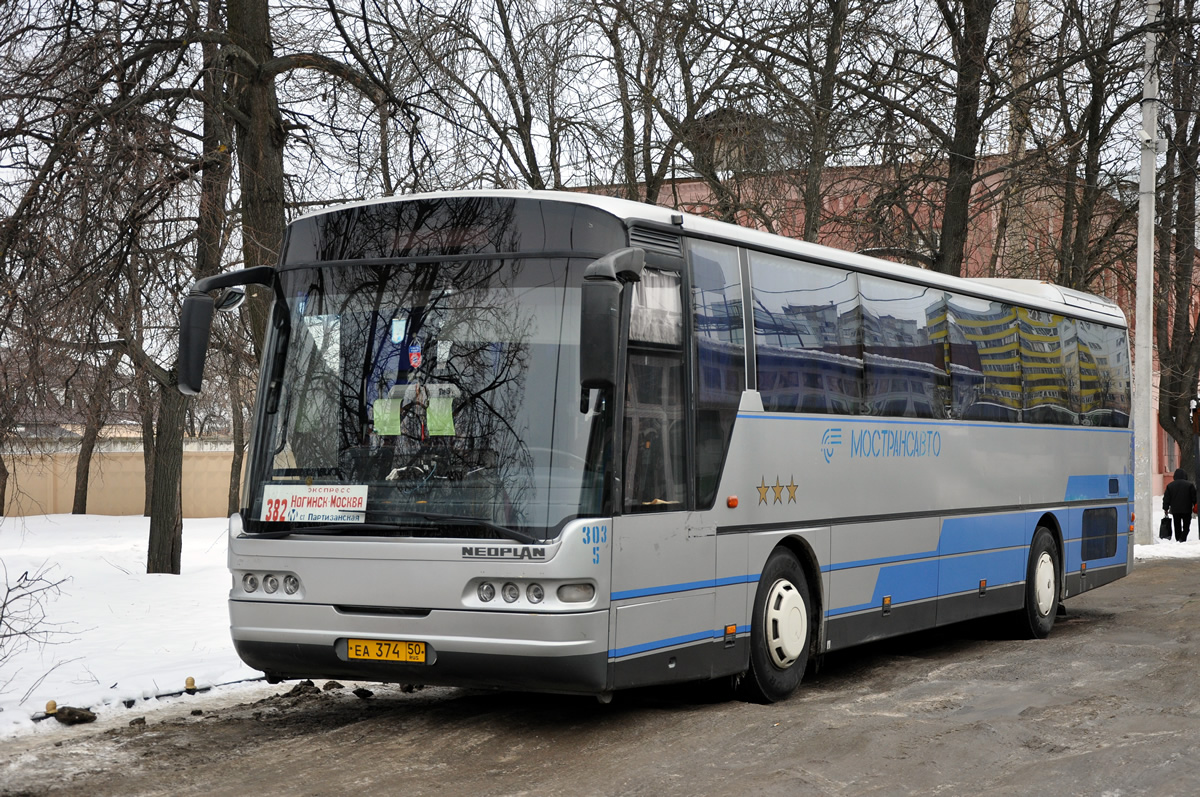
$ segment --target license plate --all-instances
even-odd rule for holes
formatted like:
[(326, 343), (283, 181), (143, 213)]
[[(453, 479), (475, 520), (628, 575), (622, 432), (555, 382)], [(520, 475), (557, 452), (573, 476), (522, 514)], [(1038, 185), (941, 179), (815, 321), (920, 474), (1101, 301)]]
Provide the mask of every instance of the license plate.
[(387, 661), (409, 663), (426, 663), (426, 652), (425, 643), (412, 641), (379, 640), (365, 639), (348, 639), (348, 658), (353, 659)]

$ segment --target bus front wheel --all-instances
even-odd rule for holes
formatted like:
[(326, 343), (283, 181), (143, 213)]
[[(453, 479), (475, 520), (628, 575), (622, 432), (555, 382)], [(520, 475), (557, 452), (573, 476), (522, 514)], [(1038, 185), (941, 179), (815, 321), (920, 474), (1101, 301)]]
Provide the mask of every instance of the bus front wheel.
[(1053, 626), (1058, 608), (1061, 591), (1060, 576), (1060, 553), (1053, 534), (1044, 527), (1039, 527), (1035, 533), (1030, 549), (1025, 588), (1025, 608), (1016, 616), (1018, 633), (1025, 638), (1038, 639), (1047, 637)]
[(740, 692), (744, 698), (769, 703), (784, 699), (793, 692), (800, 682), (808, 662), (813, 630), (810, 594), (803, 571), (794, 554), (782, 547), (772, 553), (763, 569), (755, 596), (751, 629), (750, 668), (740, 681)]

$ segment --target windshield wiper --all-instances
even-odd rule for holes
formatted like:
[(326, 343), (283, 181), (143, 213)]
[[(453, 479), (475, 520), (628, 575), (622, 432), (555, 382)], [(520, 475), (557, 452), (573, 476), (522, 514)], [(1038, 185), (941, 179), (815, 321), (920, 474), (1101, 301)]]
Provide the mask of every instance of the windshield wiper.
[[(403, 512), (398, 514), (401, 518), (409, 520), (423, 520), (434, 526), (467, 525), (491, 531), (501, 537), (528, 544), (537, 544), (544, 541), (525, 532), (497, 524), (477, 517), (418, 512)], [(276, 539), (303, 534), (324, 535), (352, 534), (358, 532), (395, 532), (410, 528), (415, 524), (401, 522), (393, 523), (355, 523), (351, 522), (299, 528), (278, 531), (252, 532), (246, 536), (261, 539)]]
[(418, 518), (426, 520), (436, 525), (470, 525), (489, 530), (502, 537), (529, 544), (537, 544), (544, 541), (523, 531), (500, 525), (484, 519), (471, 516), (421, 512), (404, 512), (399, 515), (405, 518)]
[(383, 523), (359, 523), (349, 522), (320, 526), (304, 527), (278, 531), (250, 532), (244, 536), (265, 539), (277, 539), (295, 535), (307, 534), (322, 535), (334, 535), (355, 532), (394, 532), (402, 529), (401, 524)]

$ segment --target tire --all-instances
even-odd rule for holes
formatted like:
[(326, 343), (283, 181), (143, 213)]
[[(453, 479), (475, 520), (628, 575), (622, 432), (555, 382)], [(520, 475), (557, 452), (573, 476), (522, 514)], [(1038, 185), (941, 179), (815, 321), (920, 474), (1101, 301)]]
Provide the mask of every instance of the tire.
[(1047, 528), (1039, 527), (1036, 531), (1031, 545), (1026, 577), (1024, 608), (1015, 616), (1018, 636), (1030, 639), (1042, 639), (1047, 637), (1054, 625), (1061, 593), (1061, 555), (1053, 535)]
[(810, 594), (803, 571), (794, 554), (784, 548), (776, 548), (768, 559), (760, 577), (754, 601), (751, 627), (750, 668), (740, 680), (738, 691), (743, 698), (757, 702), (770, 703), (787, 698), (799, 685), (808, 663), (814, 627)]

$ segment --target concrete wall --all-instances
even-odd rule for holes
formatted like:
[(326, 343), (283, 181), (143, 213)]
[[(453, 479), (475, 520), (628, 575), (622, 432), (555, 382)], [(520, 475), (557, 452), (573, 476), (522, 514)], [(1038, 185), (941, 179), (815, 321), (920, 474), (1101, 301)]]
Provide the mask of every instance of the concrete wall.
[[(77, 454), (69, 448), (35, 454), (19, 454), (7, 452), (3, 454), (9, 475), (4, 512), (6, 516), (71, 513), (74, 496)], [(89, 481), (87, 510), (89, 514), (112, 515), (143, 515), (145, 496), (143, 456), (140, 446), (111, 443), (98, 448), (92, 458)], [(190, 442), (185, 445), (182, 485), (182, 509), (184, 517), (223, 517), (227, 515), (229, 480), (233, 457), (232, 444), (218, 442)]]

